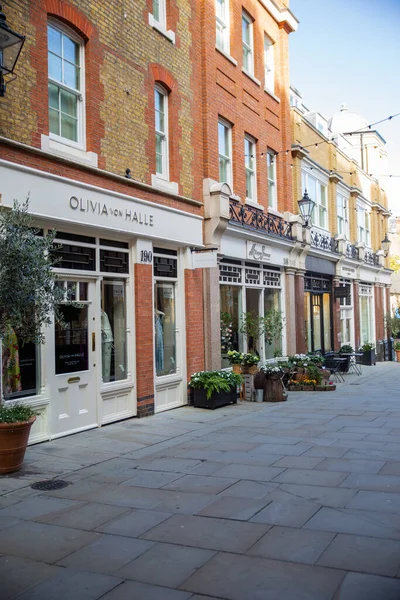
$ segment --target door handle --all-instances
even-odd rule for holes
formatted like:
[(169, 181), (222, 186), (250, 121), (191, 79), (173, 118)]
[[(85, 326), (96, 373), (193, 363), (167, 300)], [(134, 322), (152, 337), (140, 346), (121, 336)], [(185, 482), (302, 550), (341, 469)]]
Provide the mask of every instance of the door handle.
[(96, 346), (96, 335), (94, 331), (92, 334), (92, 352), (95, 352)]

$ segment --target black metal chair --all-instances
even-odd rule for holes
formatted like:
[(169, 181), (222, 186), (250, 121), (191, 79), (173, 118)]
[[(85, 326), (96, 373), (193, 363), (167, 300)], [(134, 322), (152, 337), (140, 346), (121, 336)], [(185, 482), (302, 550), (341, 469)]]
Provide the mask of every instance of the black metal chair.
[(325, 365), (324, 365), (327, 369), (331, 371), (331, 375), (334, 377), (336, 382), (346, 382), (342, 371), (341, 370), (341, 366), (345, 359), (342, 359), (337, 355), (333, 352), (329, 352), (324, 355), (325, 361)]

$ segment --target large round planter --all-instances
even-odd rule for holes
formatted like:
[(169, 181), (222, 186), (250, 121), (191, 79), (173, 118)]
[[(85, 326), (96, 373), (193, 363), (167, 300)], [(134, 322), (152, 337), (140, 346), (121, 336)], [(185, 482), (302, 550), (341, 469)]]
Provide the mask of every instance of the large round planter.
[(265, 385), (264, 390), (264, 402), (280, 402), (285, 400), (283, 392), (283, 387), (280, 379), (276, 379), (268, 378)]
[(260, 370), (254, 375), (254, 379), (253, 381), (254, 387), (257, 391), (259, 389), (263, 390), (265, 386), (266, 378), (264, 371)]
[(0, 475), (10, 473), (19, 470), (22, 466), (32, 424), (36, 421), (36, 416), (32, 416), (27, 422), (5, 423), (0, 423)]

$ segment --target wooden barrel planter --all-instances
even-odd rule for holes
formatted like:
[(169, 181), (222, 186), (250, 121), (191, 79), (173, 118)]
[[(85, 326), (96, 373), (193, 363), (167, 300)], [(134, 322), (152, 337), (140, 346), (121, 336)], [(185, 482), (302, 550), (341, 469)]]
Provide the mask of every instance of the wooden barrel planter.
[(264, 402), (281, 402), (285, 400), (284, 392), (282, 384), (280, 377), (278, 378), (268, 377), (265, 384), (264, 391)]

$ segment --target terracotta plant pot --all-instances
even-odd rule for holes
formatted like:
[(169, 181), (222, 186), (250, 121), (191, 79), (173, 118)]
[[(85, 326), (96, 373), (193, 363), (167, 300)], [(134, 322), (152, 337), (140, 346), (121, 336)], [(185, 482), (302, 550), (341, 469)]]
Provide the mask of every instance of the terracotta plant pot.
[(396, 351), (396, 358), (397, 362), (400, 362), (400, 350), (396, 350), (395, 353)]
[(234, 363), (230, 366), (232, 366), (232, 369), (233, 373), (240, 374), (241, 372), (241, 365), (239, 364)]
[(32, 416), (27, 422), (5, 423), (0, 423), (0, 475), (10, 473), (19, 470), (22, 466), (32, 424), (36, 421), (36, 416)]

